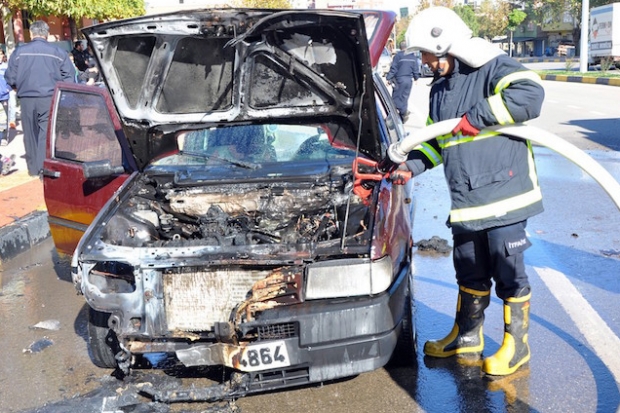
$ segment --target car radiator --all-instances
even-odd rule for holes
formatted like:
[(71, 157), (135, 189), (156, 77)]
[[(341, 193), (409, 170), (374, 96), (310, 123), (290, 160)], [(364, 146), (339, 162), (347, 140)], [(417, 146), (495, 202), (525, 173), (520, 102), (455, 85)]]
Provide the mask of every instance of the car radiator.
[(253, 285), (257, 282), (267, 277), (271, 271), (221, 269), (214, 271), (210, 271), (175, 273), (164, 274), (163, 280), (164, 288), (164, 301), (166, 312), (166, 320), (170, 331), (180, 330), (185, 331), (208, 331), (213, 330), (215, 323), (231, 321), (231, 313), (238, 304), (247, 299)]

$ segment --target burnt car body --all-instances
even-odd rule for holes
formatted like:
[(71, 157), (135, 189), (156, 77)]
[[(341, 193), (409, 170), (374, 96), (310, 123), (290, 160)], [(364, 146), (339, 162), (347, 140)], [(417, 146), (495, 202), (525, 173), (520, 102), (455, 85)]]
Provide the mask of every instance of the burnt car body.
[[(137, 356), (159, 353), (174, 355), (184, 366), (224, 366), (251, 376), (249, 391), (260, 391), (351, 376), (381, 367), (391, 359), (405, 363), (414, 359), (410, 290), (413, 205), (410, 185), (396, 185), (380, 175), (360, 176), (359, 158), (371, 162), (382, 159), (389, 144), (403, 138), (403, 128), (385, 85), (373, 70), (394, 22), (393, 12), (363, 12), (223, 9), (187, 11), (111, 22), (83, 29), (96, 55), (106, 87), (59, 84), (54, 97), (44, 169), (44, 187), (52, 235), (59, 251), (72, 254), (73, 283), (89, 304), (89, 346), (95, 365), (128, 371)], [(372, 182), (364, 199), (353, 192), (361, 178)]]

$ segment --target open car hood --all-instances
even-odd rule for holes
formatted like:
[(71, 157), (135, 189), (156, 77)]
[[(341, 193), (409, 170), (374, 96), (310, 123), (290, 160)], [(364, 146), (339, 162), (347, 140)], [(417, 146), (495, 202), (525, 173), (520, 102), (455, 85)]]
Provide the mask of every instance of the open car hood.
[(284, 123), (296, 123), (328, 121), (340, 124), (359, 145), (360, 152), (374, 159), (381, 158), (381, 149), (372, 79), (372, 67), (378, 58), (376, 51), (383, 47), (394, 21), (393, 12), (348, 12), (325, 10), (208, 9), (180, 12), (115, 21), (83, 29), (95, 52), (101, 71), (122, 121), (124, 130), (140, 169), (160, 154), (176, 149), (174, 133), (183, 128), (209, 125), (218, 126), (234, 123), (264, 123), (276, 119)]

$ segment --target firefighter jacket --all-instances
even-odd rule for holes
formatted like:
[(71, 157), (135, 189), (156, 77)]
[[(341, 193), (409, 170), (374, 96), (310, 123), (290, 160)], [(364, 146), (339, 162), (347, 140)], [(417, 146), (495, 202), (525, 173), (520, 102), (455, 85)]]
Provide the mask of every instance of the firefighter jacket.
[(544, 90), (537, 75), (506, 55), (500, 55), (479, 68), (473, 68), (456, 59), (453, 73), (435, 80), (430, 93), (429, 123), (461, 117), (466, 114), (470, 123), (482, 132), (476, 136), (448, 135), (435, 138), (417, 147), (410, 153), (406, 164), (415, 175), (443, 163), (445, 175), (451, 197), (451, 209), (448, 224), (454, 233), (477, 231), (520, 222), (543, 211), (542, 197), (535, 168), (533, 152), (529, 141), (485, 131), (485, 127), (523, 122), (539, 116), (544, 96)]

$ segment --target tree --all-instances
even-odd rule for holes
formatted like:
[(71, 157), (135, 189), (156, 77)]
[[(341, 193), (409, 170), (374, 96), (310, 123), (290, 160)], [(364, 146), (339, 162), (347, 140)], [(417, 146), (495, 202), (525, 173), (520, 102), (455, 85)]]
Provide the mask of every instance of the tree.
[(472, 7), (464, 5), (460, 6), (456, 5), (453, 9), (461, 18), (472, 31), (472, 35), (477, 38), (479, 31), (480, 26), (478, 20), (478, 19)]
[(478, 11), (478, 21), (480, 25), (479, 36), (491, 40), (497, 36), (504, 35), (508, 26), (508, 16), (510, 12), (510, 4), (502, 1), (495, 2), (491, 0), (483, 0)]
[(34, 18), (51, 15), (61, 17), (65, 16), (69, 18), (72, 39), (77, 41), (78, 35), (78, 22), (83, 18), (87, 18), (103, 20), (126, 18), (145, 15), (144, 0), (47, 0), (43, 1), (39, 0), (3, 0), (1, 3), (13, 11), (22, 10), (27, 10), (30, 16)]
[(527, 18), (527, 14), (523, 11), (518, 9), (513, 9), (508, 15), (508, 25), (507, 27), (510, 32), (509, 54), (512, 58), (513, 48), (513, 33), (522, 22)]
[(432, 6), (442, 6), (450, 8), (454, 8), (454, 0), (421, 0), (420, 2), (417, 10), (420, 11), (428, 8)]
[(411, 20), (412, 20), (412, 16), (408, 16), (398, 20), (395, 26), (395, 31), (396, 35), (395, 42), (395, 51), (399, 50), (399, 46), (401, 42), (405, 40), (405, 34)]
[[(580, 42), (581, 34), (582, 0), (547, 0), (543, 2), (535, 0), (525, 0), (525, 7), (536, 11), (537, 23), (542, 24), (544, 20), (557, 21), (562, 21), (562, 17), (567, 13), (572, 17), (575, 24), (572, 33), (574, 43), (578, 49)], [(590, 9), (591, 8), (613, 3), (615, 0), (589, 0)]]

